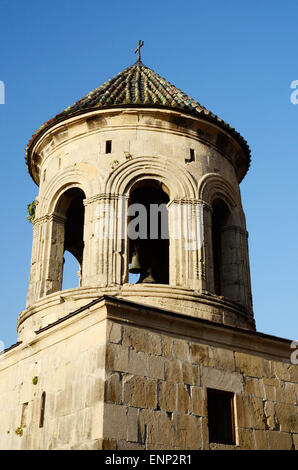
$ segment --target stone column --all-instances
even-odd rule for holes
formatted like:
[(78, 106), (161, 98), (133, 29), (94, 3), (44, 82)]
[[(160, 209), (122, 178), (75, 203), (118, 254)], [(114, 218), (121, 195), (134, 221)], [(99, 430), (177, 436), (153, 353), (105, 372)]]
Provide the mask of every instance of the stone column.
[(40, 298), (57, 291), (61, 290), (63, 267), (64, 235), (65, 217), (58, 214), (51, 214), (39, 218), (34, 221), (33, 232), (33, 242), (31, 268), (27, 302), (27, 307), (33, 304)]
[(83, 285), (104, 287), (110, 285), (120, 285), (125, 281), (127, 274), (127, 212), (127, 200), (125, 196), (114, 194), (102, 194), (85, 201), (86, 212), (85, 213), (85, 234), (86, 238), (84, 259), (83, 264)]
[(203, 201), (188, 199), (175, 199), (169, 203), (169, 226), (170, 248), (170, 284), (180, 286), (178, 285), (201, 291), (205, 286), (205, 278), (206, 280), (205, 267), (204, 220), (204, 205)]

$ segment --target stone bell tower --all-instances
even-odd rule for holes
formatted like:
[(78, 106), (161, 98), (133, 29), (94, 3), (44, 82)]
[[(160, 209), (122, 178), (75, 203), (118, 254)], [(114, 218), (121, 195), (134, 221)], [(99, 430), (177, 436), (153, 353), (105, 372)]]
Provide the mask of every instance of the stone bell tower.
[[(231, 127), (144, 65), (139, 61), (96, 89), (41, 127), (31, 140), (27, 150), (27, 163), (30, 174), (39, 187), (38, 204), (35, 217), (32, 262), (27, 308), (19, 317), (18, 330), (21, 338), (57, 319), (66, 311), (76, 309), (105, 294), (170, 309), (175, 312), (208, 319), (220, 323), (254, 329), (252, 308), (246, 226), (239, 188), (239, 184), (245, 175), (250, 163), (250, 151), (244, 139)], [(131, 204), (153, 205), (161, 203), (165, 208), (164, 221), (168, 226), (168, 240), (158, 241), (130, 240), (127, 220), (132, 218), (129, 209)], [(155, 255), (155, 276), (142, 275), (139, 283), (129, 284), (129, 268), (136, 244), (142, 246), (142, 253), (151, 259)], [(61, 293), (64, 250), (70, 251), (78, 260), (80, 267), (79, 288)]]
[[(252, 308), (247, 233), (239, 186), (250, 165), (250, 149), (237, 131), (142, 63), (140, 53), (137, 62), (94, 90), (46, 123), (35, 133), (28, 145), (26, 159), (29, 172), (39, 189), (33, 226), (33, 248), (27, 307), (18, 317), (18, 343), (6, 351), (0, 366), (0, 395), (6, 403), (6, 411), (0, 417), (0, 448), (39, 449), (160, 449), (275, 448), (282, 442), (285, 448), (293, 447), (293, 433), (298, 433), (294, 421), (283, 421), (282, 413), (268, 387), (284, 388), (284, 395), (278, 394), (282, 406), (290, 402), (292, 417), (295, 406), (290, 394), (296, 378), (294, 366), (289, 363), (289, 341), (256, 332)], [(68, 250), (80, 265), (77, 288), (62, 290), (64, 254)]]

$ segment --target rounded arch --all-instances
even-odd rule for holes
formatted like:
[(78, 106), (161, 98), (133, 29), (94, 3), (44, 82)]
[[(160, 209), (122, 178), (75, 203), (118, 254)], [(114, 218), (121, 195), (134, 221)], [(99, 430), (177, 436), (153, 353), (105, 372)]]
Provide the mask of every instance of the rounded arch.
[(167, 158), (161, 157), (149, 157), (143, 156), (132, 159), (117, 166), (115, 170), (111, 173), (105, 183), (105, 192), (115, 194), (129, 194), (131, 188), (139, 181), (143, 179), (152, 179), (157, 180), (165, 185), (169, 189), (170, 195), (170, 199), (181, 198), (186, 198), (195, 199), (197, 196), (196, 183), (192, 176), (183, 166), (173, 162)]
[(199, 182), (198, 187), (198, 198), (205, 202), (211, 207), (216, 200), (222, 200), (230, 211), (230, 221), (234, 224), (242, 226), (243, 222), (240, 195), (231, 184), (220, 175), (215, 173), (210, 173), (203, 176)]
[(70, 168), (60, 172), (51, 179), (48, 183), (45, 190), (39, 195), (38, 215), (41, 216), (54, 212), (56, 206), (61, 196), (68, 190), (72, 188), (76, 188), (81, 189), (84, 193), (86, 198), (89, 198), (101, 192), (102, 184), (102, 175), (98, 175), (94, 178), (91, 179), (86, 172), (78, 169)]

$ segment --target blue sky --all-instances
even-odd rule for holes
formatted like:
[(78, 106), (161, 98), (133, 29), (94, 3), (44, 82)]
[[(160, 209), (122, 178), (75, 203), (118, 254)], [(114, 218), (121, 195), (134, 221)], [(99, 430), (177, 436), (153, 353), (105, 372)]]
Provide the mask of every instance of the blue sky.
[(252, 0), (246, 3), (233, 0), (219, 1), (144, 1), (58, 0), (30, 1), (1, 0), (0, 9), (1, 24), (0, 37), (0, 80), (5, 83), (5, 104), (0, 106), (0, 139), (2, 215), (0, 237), (2, 251), (0, 277), (1, 300), (0, 323), (0, 339), (8, 346), (16, 341), (16, 322), (18, 314), (25, 306), (29, 275), (33, 227), (26, 220), (26, 205), (36, 197), (38, 189), (28, 175), (25, 164), (25, 148), (32, 134), (46, 121), (84, 95), (134, 62), (136, 58), (133, 52), (140, 38), (145, 41), (141, 56), (144, 63), (236, 128), (249, 143), (252, 153), (252, 165), (241, 187), (243, 206), (247, 217), (254, 310), (258, 331), (292, 339), (298, 339), (297, 290), (298, 251), (297, 246), (298, 212), (298, 106), (291, 103), (291, 82), (298, 79), (297, 45), (298, 41), (298, 1)]

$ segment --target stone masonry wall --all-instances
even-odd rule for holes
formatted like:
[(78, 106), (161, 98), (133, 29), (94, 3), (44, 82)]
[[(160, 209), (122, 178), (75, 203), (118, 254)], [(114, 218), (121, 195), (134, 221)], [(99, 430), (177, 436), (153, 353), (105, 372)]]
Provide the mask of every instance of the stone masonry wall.
[[(6, 357), (0, 361), (0, 449), (26, 450), (77, 449), (97, 449), (102, 436), (102, 418), (103, 410), (105, 347), (106, 329), (104, 323), (88, 326), (81, 321), (71, 325), (63, 325), (58, 329), (27, 345), (21, 345), (17, 348), (6, 353)], [(46, 392), (44, 426), (39, 428), (41, 409), (41, 395)]]
[[(182, 339), (171, 335), (155, 333), (146, 329), (111, 323), (106, 355), (105, 407), (104, 411), (103, 448), (108, 449), (210, 449), (214, 448), (251, 449), (298, 449), (298, 421), (297, 414), (298, 392), (298, 371), (295, 365), (244, 353), (195, 342), (187, 338)], [(207, 404), (207, 387), (234, 392), (236, 439), (236, 446), (229, 446), (209, 443)]]
[[(238, 449), (298, 449), (298, 368), (290, 363), (290, 341), (224, 325), (113, 297), (104, 296), (36, 332), (34, 337), (18, 345), (0, 357), (0, 449), (197, 449), (229, 448)], [(233, 447), (209, 443), (207, 396), (208, 387), (234, 393), (236, 443)], [(40, 427), (42, 392), (46, 393), (44, 425)]]

